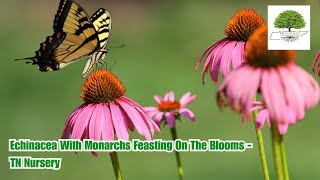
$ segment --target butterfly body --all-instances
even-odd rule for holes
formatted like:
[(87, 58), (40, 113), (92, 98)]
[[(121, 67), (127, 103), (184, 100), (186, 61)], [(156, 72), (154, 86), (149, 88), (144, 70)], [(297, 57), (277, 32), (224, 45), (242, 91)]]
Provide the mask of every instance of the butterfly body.
[(47, 37), (45, 42), (41, 43), (39, 49), (34, 57), (24, 58), (31, 60), (33, 65), (38, 65), (40, 71), (45, 72), (49, 70), (55, 71), (68, 65), (83, 57), (90, 56), (83, 71), (82, 76), (84, 77), (89, 74), (96, 64), (103, 61), (104, 58), (107, 53), (106, 47), (109, 40), (111, 27), (111, 20), (109, 12), (102, 8), (101, 8), (94, 13), (91, 18), (87, 14), (82, 7), (72, 0), (61, 0), (58, 10), (55, 17), (53, 26), (54, 34)]

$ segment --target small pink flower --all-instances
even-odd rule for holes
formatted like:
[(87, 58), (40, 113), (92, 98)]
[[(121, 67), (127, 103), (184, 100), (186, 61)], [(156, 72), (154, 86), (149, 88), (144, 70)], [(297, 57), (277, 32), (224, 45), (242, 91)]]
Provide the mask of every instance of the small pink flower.
[(175, 126), (175, 121), (181, 114), (186, 117), (192, 121), (196, 120), (195, 119), (194, 113), (190, 110), (186, 108), (184, 108), (195, 100), (196, 96), (191, 96), (190, 92), (185, 93), (181, 98), (180, 101), (175, 101), (174, 98), (174, 92), (171, 91), (171, 92), (166, 93), (164, 99), (159, 96), (154, 96), (155, 101), (158, 103), (157, 107), (146, 107), (144, 108), (150, 116), (150, 117), (154, 117), (156, 123), (160, 126), (162, 118), (163, 119), (165, 119), (167, 124), (170, 128), (174, 128)]
[[(246, 46), (245, 55), (246, 63), (239, 68), (233, 71), (226, 77), (218, 88), (217, 101), (220, 106), (229, 105), (234, 111), (242, 113), (245, 118), (250, 119), (252, 110), (259, 108), (263, 109), (260, 113), (257, 123), (263, 124), (263, 119), (269, 119), (277, 124), (279, 129), (279, 133), (283, 134), (286, 133), (287, 127), (304, 118), (306, 109), (316, 106), (320, 98), (320, 89), (318, 84), (312, 76), (294, 63), (295, 51), (267, 51), (267, 24), (256, 30), (249, 39)], [(252, 101), (258, 92), (261, 92), (262, 104), (253, 104)]]
[(208, 54), (206, 59), (202, 73), (202, 80), (204, 84), (204, 77), (206, 72), (210, 69), (210, 75), (213, 82), (217, 85), (218, 79), (218, 74), (219, 68), (224, 79), (229, 73), (231, 65), (233, 69), (238, 68), (243, 63), (244, 59), (244, 52), (245, 44), (248, 38), (253, 32), (257, 28), (261, 26), (264, 22), (263, 18), (253, 10), (244, 9), (236, 13), (229, 21), (226, 26), (225, 33), (227, 37), (213, 44), (206, 49), (202, 54), (198, 60), (195, 69), (197, 70), (203, 58)]
[[(313, 62), (312, 69), (316, 74), (316, 77), (320, 76), (320, 62), (317, 61), (319, 61), (320, 57), (319, 59), (320, 55), (320, 50), (319, 50), (316, 55)], [(318, 66), (317, 64), (318, 63)]]
[[(81, 98), (85, 102), (72, 112), (66, 122), (62, 137), (62, 138), (67, 139), (71, 134), (71, 139), (81, 139), (107, 140), (111, 141), (115, 139), (115, 133), (118, 139), (129, 140), (129, 134), (128, 130), (129, 128), (132, 132), (135, 128), (139, 134), (143, 136), (148, 140), (151, 140), (155, 130), (160, 132), (159, 128), (152, 120), (140, 105), (134, 101), (124, 96), (126, 92), (125, 88), (119, 79), (112, 73), (105, 70), (97, 70), (88, 77), (82, 89)], [(93, 155), (97, 155), (94, 151)]]

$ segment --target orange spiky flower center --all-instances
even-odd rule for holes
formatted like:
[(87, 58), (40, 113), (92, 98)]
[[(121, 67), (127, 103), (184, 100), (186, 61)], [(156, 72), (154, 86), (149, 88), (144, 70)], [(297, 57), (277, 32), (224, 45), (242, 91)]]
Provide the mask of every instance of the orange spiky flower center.
[(121, 97), (122, 96), (126, 93), (126, 90), (124, 86), (118, 77), (114, 74), (106, 70), (97, 70), (92, 73), (86, 80), (82, 88), (81, 94), (80, 96), (81, 98), (84, 102), (92, 104), (107, 103)]
[(246, 42), (251, 34), (255, 31), (254, 30), (261, 26), (261, 25), (265, 23), (264, 19), (257, 13), (253, 10), (248, 9), (244, 9), (239, 11), (229, 20), (229, 21), (226, 26), (225, 30), (225, 34), (229, 37), (236, 40)]
[(280, 65), (285, 65), (289, 63), (294, 61), (296, 56), (296, 51), (290, 50), (268, 50), (268, 29), (266, 24), (257, 29), (249, 38), (246, 44), (244, 54), (246, 63), (247, 63), (252, 66), (257, 67), (261, 67), (265, 68), (276, 67)]
[(176, 101), (164, 101), (159, 104), (158, 105), (158, 109), (162, 112), (171, 112), (180, 108), (181, 106), (180, 102)]

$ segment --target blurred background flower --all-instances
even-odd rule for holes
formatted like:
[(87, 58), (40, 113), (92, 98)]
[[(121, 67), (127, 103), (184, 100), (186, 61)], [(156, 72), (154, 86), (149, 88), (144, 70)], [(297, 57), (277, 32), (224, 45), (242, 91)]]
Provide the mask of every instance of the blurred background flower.
[(218, 89), (217, 100), (220, 106), (229, 105), (235, 111), (242, 113), (244, 117), (250, 119), (252, 110), (252, 101), (258, 92), (261, 92), (263, 105), (267, 111), (260, 112), (260, 117), (257, 123), (262, 124), (264, 119), (269, 119), (277, 124), (280, 134), (285, 134), (288, 126), (303, 119), (305, 115), (305, 110), (317, 105), (319, 101), (320, 95), (319, 85), (310, 74), (294, 63), (295, 57), (295, 51), (284, 50), (282, 51), (277, 50), (267, 51), (267, 25), (263, 25), (256, 30), (250, 37), (246, 45), (245, 54), (245, 64), (228, 75), (221, 84)]
[(202, 80), (204, 84), (204, 75), (209, 70), (212, 81), (217, 85), (218, 79), (218, 74), (219, 68), (224, 79), (228, 75), (230, 71), (230, 66), (234, 69), (238, 68), (244, 61), (243, 57), (245, 45), (249, 37), (253, 32), (256, 29), (265, 23), (262, 17), (258, 13), (253, 10), (248, 9), (244, 9), (237, 12), (228, 22), (225, 29), (225, 34), (227, 37), (222, 39), (208, 47), (202, 54), (198, 60), (196, 66), (196, 71), (199, 65), (206, 54), (208, 53), (204, 66), (202, 73)]
[(173, 91), (169, 91), (171, 92), (166, 93), (163, 99), (159, 96), (154, 96), (155, 101), (158, 103), (156, 107), (144, 107), (144, 110), (148, 113), (150, 117), (154, 117), (155, 122), (160, 126), (161, 125), (161, 121), (164, 120), (167, 125), (171, 128), (175, 128), (175, 122), (176, 120), (181, 118), (180, 116), (182, 115), (193, 121), (195, 120), (195, 116), (193, 112), (190, 110), (186, 108), (186, 106), (193, 102), (196, 98), (196, 96), (191, 96), (190, 92), (185, 93), (181, 98), (179, 101), (175, 101), (175, 96)]
[(320, 77), (320, 61), (319, 63), (320, 59), (319, 61), (320, 54), (320, 50), (319, 50), (316, 55), (313, 61), (312, 68), (312, 69), (316, 74), (317, 79), (318, 77), (319, 75)]

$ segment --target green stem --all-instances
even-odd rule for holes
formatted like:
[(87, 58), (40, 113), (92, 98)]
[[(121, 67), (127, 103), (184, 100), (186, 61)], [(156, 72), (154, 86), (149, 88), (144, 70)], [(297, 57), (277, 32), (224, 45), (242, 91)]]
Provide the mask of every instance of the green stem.
[(254, 110), (256, 111), (253, 111), (253, 117), (255, 125), (256, 133), (259, 149), (260, 157), (262, 165), (262, 167), (264, 175), (264, 179), (266, 180), (270, 180), (268, 169), (266, 157), (265, 155), (264, 144), (261, 130), (258, 129), (256, 122), (257, 117), (258, 113), (258, 110)]
[[(177, 151), (175, 151), (175, 153), (178, 169), (179, 179), (182, 180), (184, 179), (183, 174), (184, 174), (183, 171), (181, 160), (180, 155), (181, 154)], [(175, 128), (170, 128), (173, 140), (176, 140), (177, 138), (176, 128), (174, 127)]]
[(114, 152), (110, 153), (110, 158), (111, 158), (114, 171), (115, 175), (117, 180), (122, 180), (122, 175), (119, 162), (117, 154), (117, 152)]
[(282, 163), (284, 176), (285, 180), (289, 180), (289, 174), (287, 162), (286, 155), (285, 146), (283, 138), (283, 136), (280, 136), (281, 138), (280, 148), (281, 150)]
[(273, 123), (271, 125), (272, 136), (273, 148), (274, 161), (276, 169), (276, 172), (278, 180), (284, 180), (283, 167), (281, 153), (281, 149), (282, 137), (279, 133), (278, 131), (277, 124)]

